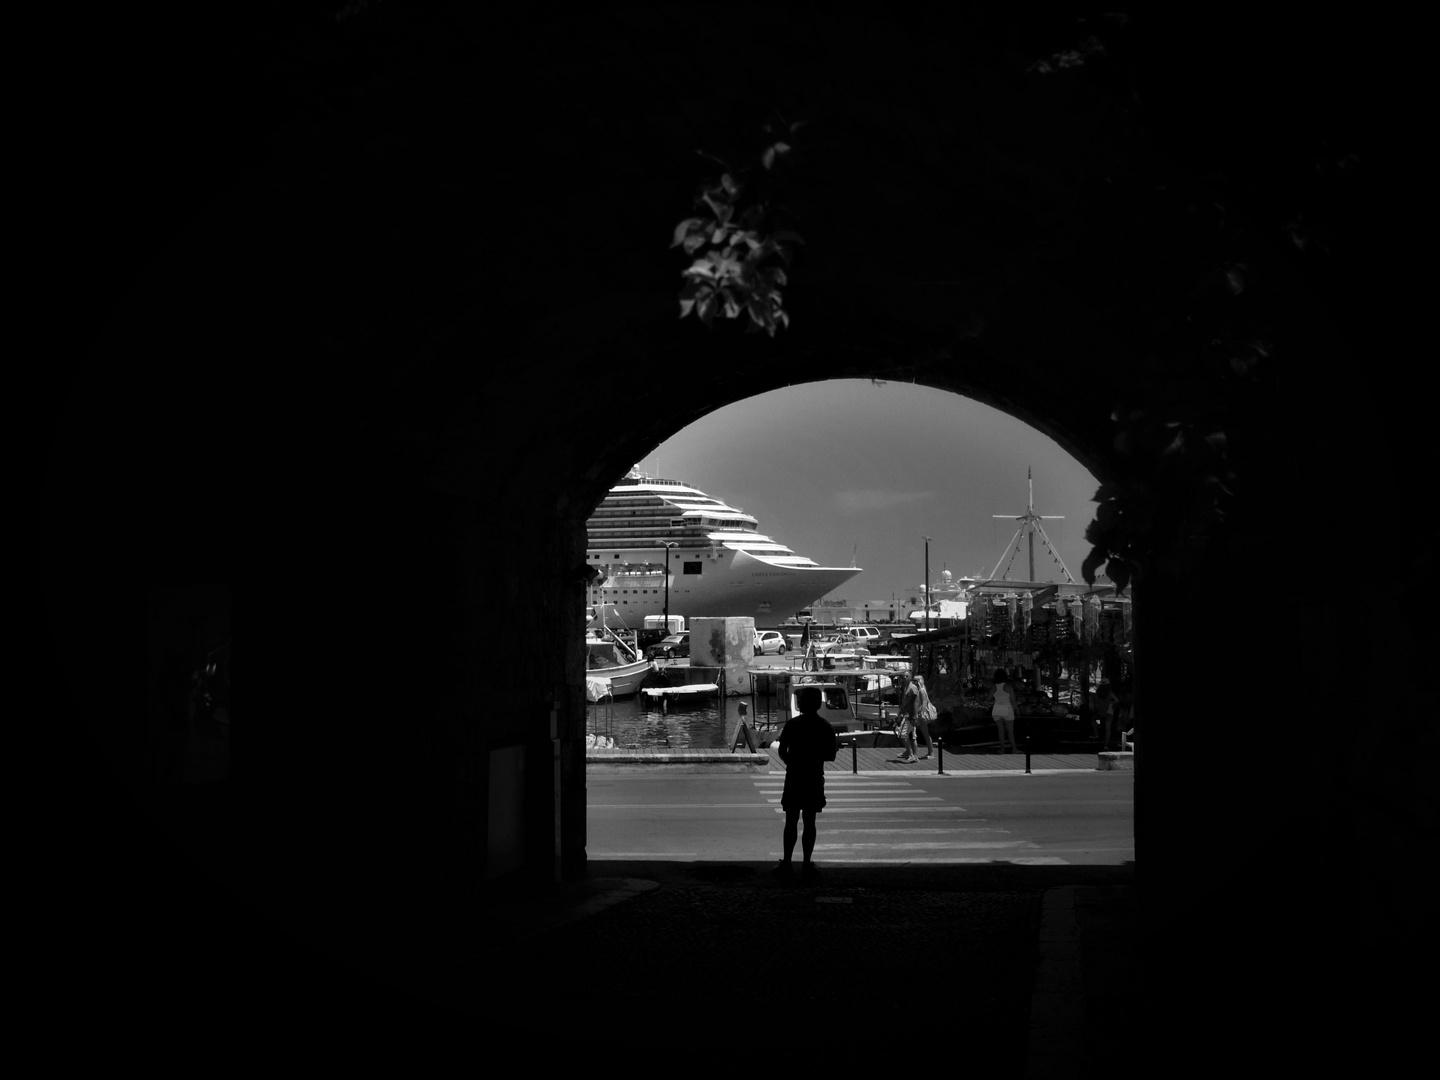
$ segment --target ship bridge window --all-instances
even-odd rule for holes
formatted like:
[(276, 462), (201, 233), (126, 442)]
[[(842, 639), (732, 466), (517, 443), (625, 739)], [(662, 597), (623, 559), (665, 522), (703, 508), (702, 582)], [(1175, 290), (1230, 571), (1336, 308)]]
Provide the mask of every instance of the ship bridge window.
[(697, 561), (688, 561), (683, 564), (683, 573), (686, 575), (696, 575), (701, 573), (702, 562)]

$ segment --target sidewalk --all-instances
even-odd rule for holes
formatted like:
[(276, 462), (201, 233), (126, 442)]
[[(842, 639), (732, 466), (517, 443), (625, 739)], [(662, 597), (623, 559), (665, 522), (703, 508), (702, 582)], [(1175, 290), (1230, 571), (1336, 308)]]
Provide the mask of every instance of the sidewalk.
[[(824, 863), (819, 881), (776, 880), (768, 863), (591, 862), (590, 877), (544, 893), (493, 899), (487, 909), (490, 940), (476, 948), (484, 969), (503, 971), (517, 1003), (556, 990), (599, 1042), (639, 1040), (646, 1049), (760, 1048), (779, 1052), (795, 1023), (790, 1014), (817, 1018), (826, 1033), (824, 1057), (854, 1063), (857, 1057), (954, 1058), (990, 1076), (1045, 1080), (1126, 1074), (1118, 1065), (1117, 1018), (1137, 991), (1134, 867), (984, 864), (908, 866)], [(861, 748), (826, 767), (863, 773), (938, 772), (938, 756), (914, 765), (896, 765), (894, 748)], [(979, 776), (1024, 773), (1025, 755), (945, 755), (945, 774)], [(1097, 754), (1031, 756), (1031, 772), (1096, 770)], [(668, 765), (703, 775), (716, 765)], [(506, 1013), (506, 1003), (486, 1002), (486, 1014)], [(526, 1023), (520, 1011), (509, 1022)]]
[[(1040, 754), (977, 752), (973, 748), (964, 753), (938, 750), (917, 763), (899, 762), (900, 747), (848, 746), (841, 747), (836, 760), (825, 764), (826, 771), (873, 775), (900, 772), (915, 774), (974, 776), (1025, 773), (1028, 767), (1032, 773), (1095, 771), (1099, 769), (1133, 770), (1133, 752), (1090, 752)], [(587, 766), (644, 771), (662, 767), (673, 772), (689, 769), (699, 775), (718, 769), (758, 772), (785, 770), (774, 745), (756, 752), (712, 750), (663, 750), (591, 749), (586, 752)]]
[[(637, 876), (591, 878), (547, 896), (492, 904), (488, 919), (507, 928), (483, 953), (487, 969), (503, 970), (518, 1002), (559, 986), (597, 1039), (635, 1039), (652, 1049), (735, 1045), (754, 1048), (769, 1034), (778, 1049), (792, 1013), (818, 1018), (825, 1030), (827, 1057), (850, 1059), (898, 1050), (913, 1061), (938, 1051), (990, 1076), (1053, 1080), (1125, 1073), (1115, 1068), (1117, 1018), (1135, 992), (1135, 888), (1129, 867), (884, 867), (822, 864), (819, 881), (776, 881), (765, 864), (602, 864), (599, 870)], [(505, 1013), (505, 1005), (490, 1002), (485, 1011)]]

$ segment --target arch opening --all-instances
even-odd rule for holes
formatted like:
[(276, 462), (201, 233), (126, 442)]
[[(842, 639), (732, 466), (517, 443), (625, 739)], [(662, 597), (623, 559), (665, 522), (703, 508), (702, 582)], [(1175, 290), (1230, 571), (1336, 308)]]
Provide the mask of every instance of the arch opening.
[[(963, 604), (995, 606), (994, 624), (965, 643), (967, 691), (958, 678), (959, 644), (942, 651), (941, 735), (978, 713), (978, 700), (963, 710), (963, 693), (979, 694), (978, 669), (1023, 664), (1035, 695), (1087, 704), (1091, 681), (1079, 677), (1079, 638), (1056, 618), (1057, 602), (1106, 595), (1109, 648), (1093, 647), (1092, 671), (1118, 684), (1129, 676), (1128, 595), (1118, 595), (1102, 574), (1093, 588), (1077, 574), (1086, 549), (1064, 540), (1082, 536), (1094, 512), (1095, 477), (1050, 438), (1000, 410), (938, 388), (854, 378), (797, 384), (723, 405), (661, 442), (610, 492), (589, 519), (587, 561), (597, 573), (585, 596), (591, 638), (603, 639), (587, 649), (617, 663), (602, 640), (618, 632), (642, 652), (653, 646), (665, 671), (650, 673), (648, 693), (623, 682), (619, 700), (598, 685), (587, 707), (587, 748), (665, 751), (729, 749), (737, 736), (739, 704), (746, 704), (756, 742), (772, 742), (772, 678), (731, 672), (727, 698), (695, 696), (704, 707), (671, 713), (657, 689), (669, 683), (704, 682), (687, 659), (670, 662), (659, 625), (683, 626), (687, 616), (728, 616), (773, 633), (768, 648), (795, 653), (803, 620), (830, 634), (847, 624), (875, 625), (895, 651), (928, 609), (949, 627)], [(992, 742), (970, 724), (965, 739), (977, 748)], [(764, 705), (745, 698), (759, 682), (766, 689)], [(775, 666), (784, 652), (772, 652), (751, 666)], [(1010, 599), (1019, 626), (1008, 625)], [(995, 546), (997, 520), (1005, 534)]]

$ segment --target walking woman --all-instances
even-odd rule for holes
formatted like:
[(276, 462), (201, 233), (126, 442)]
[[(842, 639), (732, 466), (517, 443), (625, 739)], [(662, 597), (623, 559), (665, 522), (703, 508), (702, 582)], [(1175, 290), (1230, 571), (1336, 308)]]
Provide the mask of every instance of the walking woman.
[(1014, 705), (1014, 687), (1005, 671), (1002, 667), (996, 671), (993, 677), (994, 687), (994, 703), (991, 716), (996, 721), (1002, 753), (1008, 753), (1016, 749), (1014, 731), (1015, 716)]
[(902, 673), (896, 677), (896, 683), (902, 691), (895, 731), (901, 739), (902, 752), (899, 758), (889, 760), (900, 763), (913, 763), (920, 760), (916, 752), (915, 736), (916, 718), (919, 712), (919, 692), (914, 682)]
[(916, 730), (926, 746), (926, 753), (918, 756), (918, 761), (927, 758), (933, 753), (933, 745), (928, 730), (928, 723), (937, 716), (929, 698), (923, 676), (916, 675), (912, 681), (917, 691), (917, 698), (914, 719)]

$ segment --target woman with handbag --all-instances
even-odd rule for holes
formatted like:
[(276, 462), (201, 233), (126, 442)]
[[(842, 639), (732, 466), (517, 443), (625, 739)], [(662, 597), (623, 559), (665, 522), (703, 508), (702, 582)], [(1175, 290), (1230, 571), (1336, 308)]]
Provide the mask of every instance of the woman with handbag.
[(915, 731), (920, 701), (918, 690), (914, 682), (902, 675), (896, 680), (902, 686), (902, 694), (898, 712), (895, 731), (902, 741), (902, 752), (899, 758), (890, 760), (900, 763), (913, 763), (920, 760), (916, 752)]
[(915, 714), (915, 727), (927, 748), (926, 753), (915, 760), (922, 760), (929, 757), (933, 752), (933, 745), (928, 730), (928, 723), (937, 718), (937, 713), (929, 698), (923, 676), (916, 675), (912, 681), (917, 691), (917, 698)]

